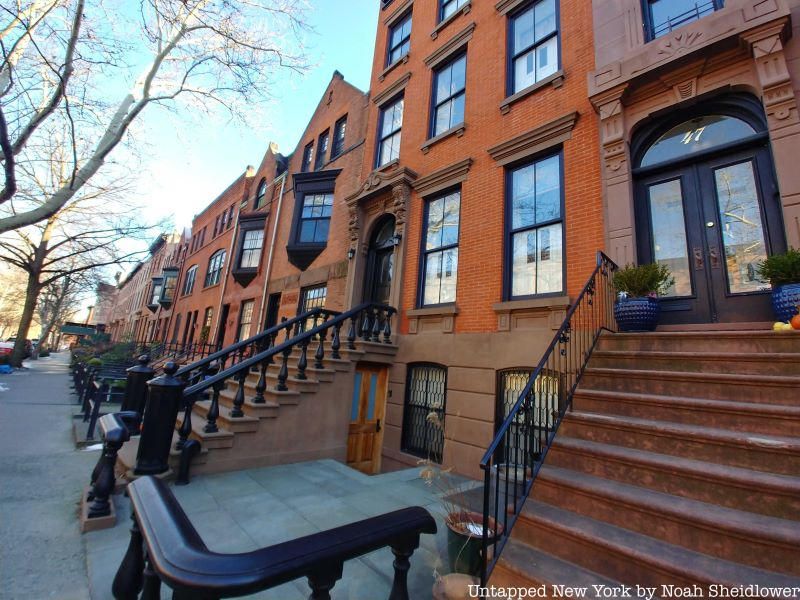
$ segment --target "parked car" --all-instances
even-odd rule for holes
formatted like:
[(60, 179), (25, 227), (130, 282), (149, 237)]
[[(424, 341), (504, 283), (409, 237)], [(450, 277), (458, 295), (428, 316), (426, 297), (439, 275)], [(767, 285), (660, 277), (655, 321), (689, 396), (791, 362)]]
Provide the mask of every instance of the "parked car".
[(14, 343), (12, 342), (0, 342), (0, 356), (9, 356), (13, 353)]
[[(27, 359), (32, 355), (33, 349), (33, 341), (29, 339), (25, 341), (25, 352), (23, 358)], [(13, 352), (13, 347), (16, 341), (16, 336), (11, 336), (13, 337), (8, 338), (6, 343), (10, 343)]]

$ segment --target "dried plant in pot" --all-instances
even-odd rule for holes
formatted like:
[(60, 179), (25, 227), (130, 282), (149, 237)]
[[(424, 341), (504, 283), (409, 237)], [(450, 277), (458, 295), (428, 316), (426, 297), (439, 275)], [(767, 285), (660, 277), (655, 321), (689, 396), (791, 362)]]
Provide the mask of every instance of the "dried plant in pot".
[(660, 313), (659, 295), (664, 295), (675, 282), (667, 266), (654, 263), (639, 265), (628, 265), (614, 274), (613, 284), (618, 296), (614, 306), (614, 314), (619, 330), (623, 332), (654, 331), (658, 324)]
[(769, 281), (772, 287), (772, 306), (777, 320), (783, 322), (789, 322), (800, 310), (800, 250), (792, 248), (786, 252), (779, 254), (773, 254), (760, 263), (757, 270), (760, 277)]

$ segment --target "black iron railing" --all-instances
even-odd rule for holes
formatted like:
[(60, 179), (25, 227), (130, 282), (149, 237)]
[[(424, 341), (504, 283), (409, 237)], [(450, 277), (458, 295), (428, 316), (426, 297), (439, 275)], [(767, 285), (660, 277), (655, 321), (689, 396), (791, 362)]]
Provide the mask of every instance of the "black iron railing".
[(484, 473), (483, 503), (482, 566), (481, 581), (485, 585), (528, 495), (567, 409), (571, 406), (572, 398), (589, 358), (602, 331), (614, 331), (613, 305), (615, 298), (611, 277), (618, 266), (602, 252), (598, 252), (597, 265), (583, 289), (576, 299), (533, 373), (500, 427), (479, 465)]
[(224, 554), (209, 551), (165, 482), (152, 477), (142, 477), (127, 487), (133, 510), (130, 544), (113, 582), (112, 593), (119, 600), (136, 599), (143, 590), (142, 598), (159, 599), (162, 582), (173, 590), (173, 598), (212, 599), (234, 597), (258, 592), (306, 576), (312, 593), (310, 597), (319, 600), (330, 599), (330, 591), (341, 577), (345, 562), (387, 546), (391, 548), (394, 555), (394, 578), (388, 597), (392, 600), (409, 600), (407, 580), (411, 555), (418, 546), (421, 534), (435, 534), (437, 529), (434, 519), (423, 507), (407, 508), (246, 553)]

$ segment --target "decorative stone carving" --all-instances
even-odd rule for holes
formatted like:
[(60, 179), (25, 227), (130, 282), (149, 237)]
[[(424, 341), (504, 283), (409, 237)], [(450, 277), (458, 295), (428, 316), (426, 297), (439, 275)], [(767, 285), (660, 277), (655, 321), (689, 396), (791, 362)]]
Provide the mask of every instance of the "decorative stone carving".
[(622, 97), (628, 85), (622, 85), (595, 97), (592, 101), (599, 115), (603, 159), (607, 172), (617, 173), (627, 161), (627, 153), (624, 138), (624, 117)]
[(395, 234), (402, 236), (403, 234), (406, 221), (407, 209), (410, 197), (410, 188), (405, 182), (392, 187), (392, 195), (393, 203), (391, 209), (395, 217)]
[(673, 34), (669, 35), (658, 44), (658, 54), (671, 57), (681, 52), (689, 49), (701, 40), (704, 35), (703, 31), (696, 30), (694, 31), (679, 31)]

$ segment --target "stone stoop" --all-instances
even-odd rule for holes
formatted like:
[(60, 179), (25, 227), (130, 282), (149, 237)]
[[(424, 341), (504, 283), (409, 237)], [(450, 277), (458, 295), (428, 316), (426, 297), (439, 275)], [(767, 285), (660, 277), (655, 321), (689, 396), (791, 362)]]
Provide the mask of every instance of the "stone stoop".
[[(325, 343), (324, 369), (313, 368), (317, 344), (308, 345), (306, 380), (296, 378), (300, 351), (296, 348), (289, 356), (288, 392), (275, 389), (282, 359), (279, 355), (266, 372), (265, 403), (254, 403), (259, 375), (257, 370), (251, 370), (245, 381), (244, 417), (232, 417), (231, 413), (239, 382), (231, 379), (219, 395), (219, 416), (216, 422), (219, 431), (211, 433), (204, 432), (211, 399), (196, 402), (193, 409), (191, 438), (201, 441), (202, 454), (193, 460), (191, 475), (329, 458), (345, 461), (351, 399), (353, 391), (355, 364), (368, 359), (371, 363), (392, 364), (398, 346), (357, 340), (357, 350), (340, 349), (341, 359), (330, 359), (330, 341)], [(132, 468), (135, 463), (138, 440), (127, 443), (120, 453), (119, 460), (128, 479), (132, 478)], [(177, 473), (181, 454), (174, 450), (170, 457), (171, 472)], [(177, 441), (177, 431), (182, 425), (184, 415), (180, 412), (176, 424), (176, 433), (172, 441)]]
[(531, 586), (543, 584), (587, 585), (592, 598), (592, 583), (654, 586), (743, 585), (800, 586), (800, 334), (758, 331), (602, 334), (573, 399), (572, 409), (565, 417), (489, 582), (495, 586)]

